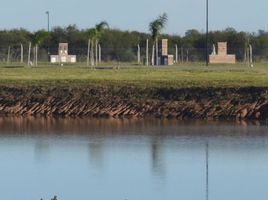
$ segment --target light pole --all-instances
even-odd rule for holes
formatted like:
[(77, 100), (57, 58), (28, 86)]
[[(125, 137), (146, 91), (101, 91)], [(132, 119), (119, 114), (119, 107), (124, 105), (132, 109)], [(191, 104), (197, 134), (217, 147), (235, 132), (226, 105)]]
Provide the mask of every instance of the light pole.
[(208, 7), (209, 9), (208, 4), (208, 0), (206, 0), (206, 66), (208, 66), (209, 62), (208, 58), (209, 60), (209, 56), (208, 53), (209, 55), (208, 50)]
[[(47, 17), (47, 29), (49, 35), (50, 29), (50, 15), (49, 11), (46, 11)], [(49, 46), (49, 41), (48, 43), (48, 48), (47, 46), (48, 50), (47, 48), (48, 54), (49, 55), (50, 55)]]

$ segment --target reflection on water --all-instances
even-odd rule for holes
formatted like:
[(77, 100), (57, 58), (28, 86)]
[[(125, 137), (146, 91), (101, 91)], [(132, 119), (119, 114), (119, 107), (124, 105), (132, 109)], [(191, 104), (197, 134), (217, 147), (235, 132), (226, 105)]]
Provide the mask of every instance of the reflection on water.
[(152, 170), (155, 175), (161, 177), (161, 176), (164, 177), (165, 173), (164, 159), (163, 156), (161, 146), (161, 142), (159, 138), (153, 138), (151, 142), (151, 146), (152, 160)]
[(27, 135), (31, 134), (38, 135), (36, 134), (53, 135), (80, 135), (84, 134), (111, 135), (117, 135), (124, 134), (129, 135), (133, 134), (136, 135), (137, 133), (145, 135), (151, 134), (154, 135), (166, 135), (166, 128), (168, 127), (169, 134), (182, 135), (207, 135), (211, 134), (228, 135), (226, 134), (232, 135), (236, 133), (235, 131), (239, 129), (239, 135), (255, 135), (255, 133), (261, 134), (265, 134), (265, 130), (257, 129), (262, 125), (257, 121), (248, 122), (244, 121), (231, 122), (207, 121), (186, 121), (166, 120), (148, 119), (144, 120), (112, 119), (68, 118), (46, 118), (24, 117), (0, 117), (0, 126), (2, 135), (6, 134)]
[(258, 198), (263, 199), (268, 197), (266, 186), (268, 182), (268, 127), (257, 122), (214, 122), (194, 121), (180, 122), (176, 121), (148, 119), (144, 120), (93, 119), (51, 118), (23, 118), (1, 117), (0, 122), (0, 174), (1, 180), (0, 184), (1, 198), (6, 199), (50, 199), (55, 193), (60, 200), (89, 199), (103, 200), (108, 199), (132, 199), (136, 200), (151, 199), (157, 200), (194, 199), (211, 199), (215, 200), (232, 199), (238, 199), (249, 200)]

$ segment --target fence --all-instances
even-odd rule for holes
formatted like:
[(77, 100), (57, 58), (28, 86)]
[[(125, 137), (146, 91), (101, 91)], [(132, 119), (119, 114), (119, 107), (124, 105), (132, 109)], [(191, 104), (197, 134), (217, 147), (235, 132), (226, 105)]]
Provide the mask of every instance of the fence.
[[(131, 64), (139, 64), (144, 65), (152, 63), (152, 48), (148, 48), (148, 58), (146, 55), (146, 48), (140, 48), (136, 47), (128, 48), (102, 48), (98, 50), (96, 56), (96, 50), (92, 51), (88, 51), (88, 47), (69, 47), (68, 55), (76, 55), (76, 59), (78, 63), (91, 63), (94, 59), (95, 64), (100, 62), (104, 63), (111, 62), (125, 62)], [(32, 47), (29, 54), (29, 47), (17, 46), (11, 46), (7, 48), (0, 48), (0, 62), (8, 64), (17, 63), (22, 63), (27, 64), (29, 60), (29, 63), (34, 63), (36, 59), (35, 56), (35, 52)], [(197, 62), (205, 62), (206, 58), (206, 49), (188, 48), (182, 47), (174, 48), (176, 47), (168, 49), (169, 54), (174, 56), (174, 63)], [(50, 64), (50, 55), (58, 55), (58, 48), (38, 48), (38, 63), (46, 64)], [(253, 62), (268, 61), (268, 52), (260, 49), (253, 49)], [(247, 53), (246, 54), (246, 49), (238, 48), (228, 49), (228, 54), (236, 54), (237, 61), (241, 62), (245, 61)], [(213, 49), (209, 49), (209, 53), (211, 53)]]

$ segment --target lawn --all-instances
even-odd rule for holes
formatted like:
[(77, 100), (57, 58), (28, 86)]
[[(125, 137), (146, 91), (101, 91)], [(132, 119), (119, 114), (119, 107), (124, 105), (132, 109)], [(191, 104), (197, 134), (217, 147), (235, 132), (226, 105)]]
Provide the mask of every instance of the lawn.
[(143, 87), (189, 87), (196, 86), (205, 87), (209, 86), (216, 87), (236, 87), (253, 86), (268, 87), (268, 63), (258, 63), (252, 68), (242, 63), (234, 65), (211, 65), (207, 68), (204, 64), (196, 63), (187, 63), (169, 67), (165, 66), (155, 67), (137, 66), (120, 65), (120, 69), (92, 69), (84, 66), (84, 64), (77, 64), (74, 66), (70, 65), (61, 67), (59, 66), (54, 66), (42, 65), (37, 67), (17, 66), (13, 65), (7, 66), (0, 64), (0, 85), (47, 85), (49, 86), (70, 85), (78, 86), (81, 85), (133, 85)]

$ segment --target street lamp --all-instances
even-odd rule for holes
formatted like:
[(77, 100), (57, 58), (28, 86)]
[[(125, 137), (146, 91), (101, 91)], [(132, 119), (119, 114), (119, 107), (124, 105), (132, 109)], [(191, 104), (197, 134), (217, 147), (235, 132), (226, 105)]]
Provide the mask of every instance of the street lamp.
[(49, 11), (46, 11), (47, 17), (47, 28), (48, 32), (50, 31), (49, 28), (50, 30), (49, 24), (50, 16), (49, 15)]
[[(49, 13), (50, 15), (49, 11), (46, 11), (47, 17), (47, 30), (49, 35), (50, 29), (50, 17)], [(48, 43), (48, 48), (47, 46), (48, 50), (47, 48), (48, 54), (49, 55), (50, 54), (49, 47), (49, 41)]]
[(209, 59), (208, 61), (209, 57), (208, 53), (209, 55), (208, 50), (208, 0), (206, 0), (206, 65), (207, 67), (209, 63)]

